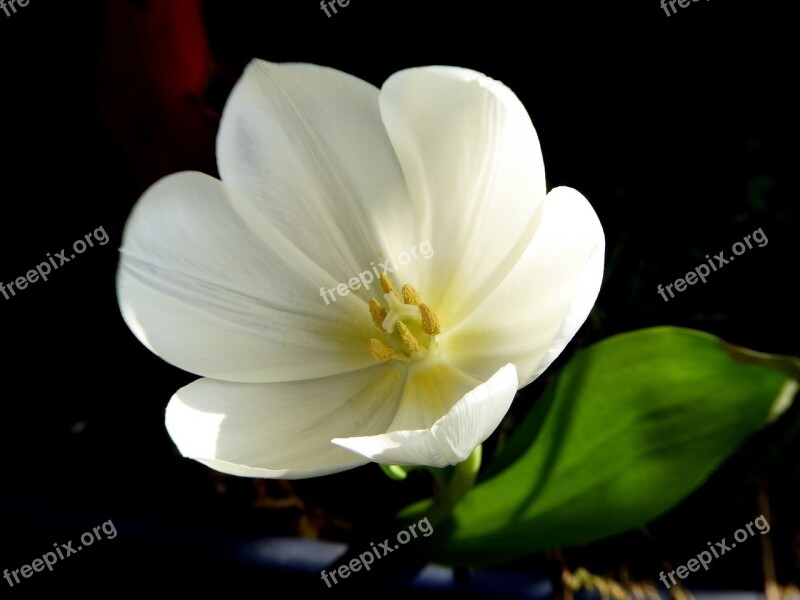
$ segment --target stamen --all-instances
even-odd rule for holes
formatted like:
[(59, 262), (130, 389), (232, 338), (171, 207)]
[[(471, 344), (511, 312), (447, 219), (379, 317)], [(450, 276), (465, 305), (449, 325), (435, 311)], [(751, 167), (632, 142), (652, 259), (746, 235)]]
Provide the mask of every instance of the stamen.
[(436, 314), (430, 307), (425, 304), (420, 304), (419, 309), (421, 317), (421, 324), (423, 331), (429, 335), (437, 335), (441, 333), (440, 323)]
[(371, 353), (374, 359), (379, 362), (382, 362), (396, 358), (397, 354), (396, 350), (391, 347), (384, 342), (377, 339), (373, 338), (369, 340), (369, 345)]
[(387, 314), (385, 308), (379, 303), (377, 299), (371, 298), (369, 304), (370, 314), (374, 322), (377, 327), (382, 329), (382, 326)]
[(380, 282), (384, 293), (388, 293), (393, 292), (394, 288), (386, 275), (385, 271), (380, 277)]
[(403, 347), (406, 352), (410, 354), (415, 352), (419, 352), (420, 346), (418, 341), (408, 328), (402, 321), (398, 321), (396, 328), (400, 336)]
[(372, 357), (379, 362), (394, 360), (406, 362), (414, 362), (424, 360), (432, 353), (437, 353), (439, 345), (436, 336), (440, 334), (441, 328), (438, 316), (428, 305), (422, 303), (420, 293), (411, 285), (402, 285), (402, 294), (395, 289), (386, 272), (379, 276), (384, 299), (370, 298), (368, 305), (370, 316), (375, 325), (387, 334), (386, 342), (376, 338), (370, 339), (368, 343)]
[(407, 284), (402, 287), (402, 294), (404, 303), (410, 305), (418, 305), (421, 303), (421, 299), (418, 293), (414, 287)]

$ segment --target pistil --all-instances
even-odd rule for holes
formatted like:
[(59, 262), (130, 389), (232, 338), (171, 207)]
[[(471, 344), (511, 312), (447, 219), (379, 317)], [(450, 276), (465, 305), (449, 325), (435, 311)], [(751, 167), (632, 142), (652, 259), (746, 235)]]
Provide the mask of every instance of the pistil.
[(390, 337), (387, 341), (376, 338), (369, 339), (370, 354), (379, 362), (396, 359), (408, 362), (421, 360), (439, 347), (435, 337), (441, 333), (440, 322), (437, 315), (429, 305), (423, 303), (419, 293), (413, 286), (406, 284), (401, 287), (402, 298), (384, 272), (380, 277), (385, 307), (376, 297), (369, 300), (369, 313), (374, 324)]

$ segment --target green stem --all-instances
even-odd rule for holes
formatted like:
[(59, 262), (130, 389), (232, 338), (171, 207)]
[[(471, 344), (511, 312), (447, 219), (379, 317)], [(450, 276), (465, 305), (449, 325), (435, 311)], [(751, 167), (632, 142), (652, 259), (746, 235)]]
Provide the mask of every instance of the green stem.
[(429, 520), (433, 524), (437, 523), (450, 514), (455, 506), (468, 491), (474, 486), (481, 463), (482, 453), (482, 445), (478, 445), (464, 462), (448, 469), (429, 469), (439, 485), (439, 493), (432, 504), (425, 513)]

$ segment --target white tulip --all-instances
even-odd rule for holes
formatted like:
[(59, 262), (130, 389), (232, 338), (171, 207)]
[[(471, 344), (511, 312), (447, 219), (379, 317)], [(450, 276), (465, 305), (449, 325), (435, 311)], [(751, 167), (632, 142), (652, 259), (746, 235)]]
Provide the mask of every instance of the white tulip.
[[(166, 411), (167, 429), (182, 454), (223, 472), (252, 477), (305, 478), (346, 470), (369, 462), (442, 467), (464, 461), (500, 424), (518, 389), (533, 381), (554, 360), (583, 323), (598, 294), (603, 270), (604, 235), (594, 210), (581, 194), (563, 186), (546, 193), (543, 162), (536, 132), (523, 105), (507, 87), (477, 72), (449, 67), (414, 68), (393, 74), (380, 89), (338, 70), (305, 64), (275, 64), (254, 60), (234, 89), (223, 113), (216, 149), (221, 180), (196, 172), (176, 173), (154, 184), (137, 203), (126, 226), (116, 284), (124, 320), (142, 343), (169, 363), (204, 377), (175, 393)], [(385, 276), (382, 284), (348, 293), (327, 304), (320, 297), (320, 287), (331, 288), (427, 240), (435, 252)]]

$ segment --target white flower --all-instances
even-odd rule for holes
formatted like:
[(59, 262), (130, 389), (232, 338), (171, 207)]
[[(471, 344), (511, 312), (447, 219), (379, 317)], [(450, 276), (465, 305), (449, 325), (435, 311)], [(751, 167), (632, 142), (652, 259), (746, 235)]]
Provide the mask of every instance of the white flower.
[[(216, 147), (221, 180), (196, 172), (175, 173), (152, 186), (137, 203), (126, 226), (117, 283), (119, 301), (125, 321), (142, 343), (169, 363), (205, 377), (177, 391), (167, 407), (166, 427), (182, 454), (223, 472), (252, 477), (303, 478), (347, 470), (372, 460), (386, 464), (443, 466), (461, 463), (498, 426), (518, 389), (532, 381), (555, 359), (586, 318), (600, 287), (604, 249), (603, 230), (590, 204), (575, 190), (561, 187), (546, 193), (543, 163), (537, 136), (523, 105), (507, 87), (474, 71), (444, 67), (416, 68), (395, 73), (380, 89), (337, 70), (306, 64), (273, 64), (254, 60), (233, 91), (224, 112)], [(435, 252), (429, 259), (413, 261), (384, 280), (388, 294), (377, 285), (324, 303), (319, 287), (331, 288), (427, 240)]]

